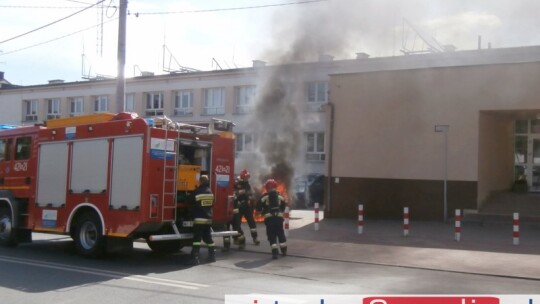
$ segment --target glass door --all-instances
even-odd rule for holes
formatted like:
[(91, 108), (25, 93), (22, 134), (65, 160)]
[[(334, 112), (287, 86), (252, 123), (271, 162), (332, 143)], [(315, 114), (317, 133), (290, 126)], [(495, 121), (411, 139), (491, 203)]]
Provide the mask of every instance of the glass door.
[(530, 141), (531, 149), (529, 150), (531, 154), (531, 159), (529, 163), (531, 170), (528, 170), (529, 174), (528, 179), (530, 181), (529, 186), (529, 190), (535, 192), (540, 192), (540, 134), (532, 136)]
[(540, 192), (540, 119), (533, 119), (529, 120), (519, 120), (515, 121), (514, 130), (514, 163), (515, 167), (514, 174), (514, 191), (524, 192), (522, 191)]

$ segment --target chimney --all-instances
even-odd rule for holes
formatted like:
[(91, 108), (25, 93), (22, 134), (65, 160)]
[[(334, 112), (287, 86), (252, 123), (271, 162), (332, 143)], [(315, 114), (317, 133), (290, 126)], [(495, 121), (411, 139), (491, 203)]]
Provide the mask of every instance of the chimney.
[(478, 39), (478, 49), (479, 51), (482, 47), (482, 38), (479, 34)]
[(154, 76), (154, 73), (150, 71), (141, 71), (141, 76), (146, 77)]
[(319, 57), (319, 62), (329, 62), (333, 61), (333, 59), (334, 57), (328, 54), (320, 54)]
[(266, 66), (266, 62), (261, 60), (253, 60), (252, 63), (253, 63), (253, 67), (255, 68), (262, 67)]
[(60, 79), (55, 79), (53, 80), (49, 80), (48, 83), (51, 84), (60, 84), (64, 83), (64, 80)]
[(356, 59), (367, 59), (371, 56), (370, 55), (364, 52), (358, 52), (360, 53), (356, 53)]
[(3, 80), (4, 80), (4, 72), (2, 71), (0, 71), (0, 81)]

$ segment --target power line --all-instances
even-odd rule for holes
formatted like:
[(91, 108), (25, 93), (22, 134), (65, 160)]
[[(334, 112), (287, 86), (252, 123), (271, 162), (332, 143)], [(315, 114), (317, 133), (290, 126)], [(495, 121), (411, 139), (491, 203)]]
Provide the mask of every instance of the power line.
[[(52, 42), (71, 36), (79, 33), (103, 25), (100, 23), (74, 32), (65, 35), (52, 39), (42, 42), (25, 47), (5, 52), (0, 53), (0, 56), (2, 56), (10, 54), (24, 50), (38, 46)], [(118, 18), (114, 18), (107, 21), (103, 22), (103, 24), (106, 24), (110, 22), (118, 20)]]
[(34, 6), (16, 5), (0, 5), (0, 8), (12, 8), (31, 9), (77, 9), (84, 8), (81, 6), (76, 7), (60, 6)]
[(0, 41), (0, 44), (19, 38), (26, 35), (44, 28), (52, 25), (69, 18), (84, 11), (93, 7), (105, 1), (106, 0), (102, 0), (81, 10), (67, 16), (63, 18), (57, 20), (35, 29), (27, 32), (8, 39), (3, 41)]
[(156, 15), (175, 14), (198, 13), (215, 12), (224, 11), (243, 10), (263, 8), (283, 6), (293, 5), (308, 4), (310, 3), (325, 2), (329, 0), (307, 0), (306, 1), (302, 1), (283, 3), (275, 4), (261, 5), (257, 6), (237, 7), (228, 8), (214, 9), (194, 10), (188, 11), (166, 12), (150, 12), (146, 13), (142, 12), (137, 12), (133, 14), (137, 17), (140, 15)]

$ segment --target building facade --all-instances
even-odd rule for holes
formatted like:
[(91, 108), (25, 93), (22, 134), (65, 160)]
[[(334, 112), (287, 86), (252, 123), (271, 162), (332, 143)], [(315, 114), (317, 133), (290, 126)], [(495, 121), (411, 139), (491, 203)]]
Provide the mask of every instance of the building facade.
[[(272, 73), (274, 67), (267, 67), (258, 61), (256, 66), (249, 68), (201, 72), (177, 73), (156, 76), (152, 75), (131, 78), (126, 80), (124, 111), (134, 112), (143, 117), (166, 116), (175, 121), (190, 124), (204, 124), (215, 118), (229, 120), (235, 123), (237, 161), (236, 172), (245, 167), (256, 172), (257, 156), (256, 146), (257, 136), (252, 130), (255, 122), (253, 114), (262, 77)], [(113, 112), (117, 109), (116, 100), (116, 80), (112, 79), (65, 82), (55, 79), (44, 85), (24, 86), (11, 86), (0, 89), (0, 105), (4, 110), (0, 112), (0, 124), (28, 125), (39, 124), (51, 119), (105, 112)], [(325, 131), (324, 114), (321, 107), (327, 100), (329, 66), (315, 64), (303, 67), (305, 75), (291, 81), (289, 90), (296, 92), (287, 97), (289, 102), (296, 104), (301, 123), (302, 143), (296, 160), (297, 168), (295, 174), (299, 176), (315, 173), (324, 175)]]
[[(451, 217), (455, 209), (479, 209), (494, 192), (511, 190), (518, 179), (527, 179), (528, 191), (540, 191), (540, 88), (537, 84), (540, 74), (540, 60), (522, 60), (515, 58), (504, 63), (496, 62), (457, 66), (438, 67), (332, 75), (330, 82), (331, 102), (333, 106), (333, 121), (329, 126), (332, 138), (329, 153), (329, 192), (331, 196), (329, 211), (330, 216), (355, 218), (358, 204), (363, 204), (365, 217), (401, 219), (404, 207), (409, 207), (411, 218), (430, 220), (444, 219), (444, 206)], [(538, 55), (538, 48), (529, 49)]]
[[(301, 134), (301, 139), (293, 143), (299, 147), (293, 162), (296, 177), (317, 174), (326, 176), (323, 202), (329, 217), (356, 217), (357, 204), (364, 204), (366, 217), (399, 218), (403, 207), (410, 207), (412, 216), (421, 219), (436, 219), (441, 218), (446, 204), (447, 214), (454, 209), (479, 209), (493, 191), (508, 190), (517, 179), (526, 179), (529, 191), (539, 191), (540, 153), (538, 87), (535, 82), (539, 73), (540, 47), (506, 48), (378, 58), (371, 58), (361, 53), (353, 60), (334, 60), (329, 56), (323, 56), (316, 62), (268, 66), (257, 60), (251, 68), (143, 76), (126, 79), (124, 110), (148, 117), (164, 115), (175, 121), (191, 124), (207, 123), (213, 118), (229, 120), (236, 124), (236, 173), (245, 168), (255, 173), (262, 162), (256, 133), (258, 106), (269, 93), (268, 79), (280, 78), (285, 98), (296, 112), (299, 123), (290, 129)], [(47, 119), (116, 111), (116, 80), (92, 80), (68, 83), (57, 80), (44, 85), (0, 87), (0, 123), (22, 125), (42, 123)]]

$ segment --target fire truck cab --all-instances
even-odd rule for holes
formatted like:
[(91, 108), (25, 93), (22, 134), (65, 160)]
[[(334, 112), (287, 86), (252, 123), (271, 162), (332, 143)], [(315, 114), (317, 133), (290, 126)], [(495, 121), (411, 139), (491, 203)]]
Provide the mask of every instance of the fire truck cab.
[[(98, 256), (110, 250), (132, 248), (134, 239), (145, 239), (152, 250), (159, 252), (174, 252), (191, 244), (193, 222), (190, 214), (193, 192), (197, 186), (199, 175), (204, 174), (209, 176), (214, 197), (214, 231), (222, 230), (232, 217), (234, 177), (234, 137), (231, 121), (212, 120), (208, 128), (174, 122), (165, 117), (145, 119), (131, 113), (101, 114), (51, 120), (42, 125), (24, 127), (0, 126), (0, 245), (14, 245), (32, 240), (32, 232), (63, 234), (71, 236), (79, 253), (84, 256)], [(236, 235), (231, 231), (214, 232), (215, 236)]]

